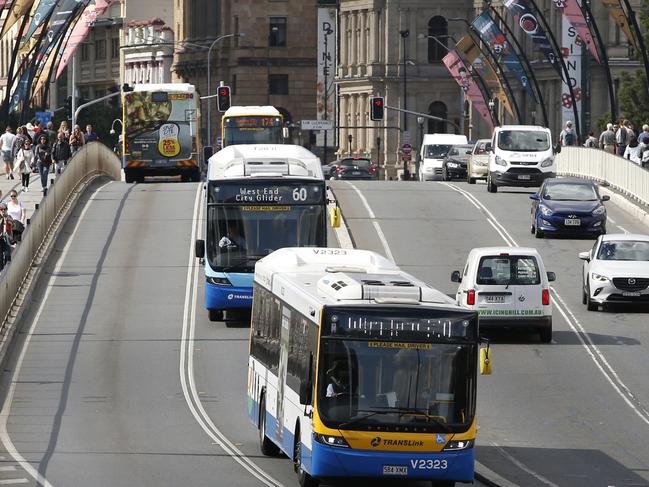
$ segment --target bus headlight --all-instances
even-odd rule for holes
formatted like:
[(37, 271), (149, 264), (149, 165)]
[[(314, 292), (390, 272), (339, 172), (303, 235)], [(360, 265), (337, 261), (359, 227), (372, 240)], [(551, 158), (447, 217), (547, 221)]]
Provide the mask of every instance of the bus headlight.
[(225, 277), (207, 277), (206, 279), (209, 284), (223, 286), (232, 286), (231, 282)]
[(339, 436), (326, 435), (314, 433), (314, 439), (318, 442), (330, 446), (346, 448), (349, 448), (349, 445), (343, 437)]
[(455, 451), (468, 449), (473, 448), (474, 444), (474, 440), (455, 440), (451, 441), (445, 446), (444, 451)]

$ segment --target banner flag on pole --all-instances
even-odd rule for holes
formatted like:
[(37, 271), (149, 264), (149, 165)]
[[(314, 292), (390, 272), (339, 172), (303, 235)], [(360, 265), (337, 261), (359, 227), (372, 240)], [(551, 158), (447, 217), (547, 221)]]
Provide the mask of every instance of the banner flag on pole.
[(533, 90), (528, 75), (521, 62), (520, 58), (508, 41), (505, 35), (491, 17), (488, 12), (484, 12), (472, 22), (476, 32), (480, 38), (490, 49), (494, 53), (494, 57), (501, 59), (510, 72), (512, 72), (532, 98), (538, 102), (536, 95)]
[(584, 43), (591, 54), (596, 61), (601, 65), (601, 61), (598, 50), (591, 33), (590, 29), (578, 0), (553, 0), (555, 7), (562, 12), (565, 18), (576, 31), (582, 43)]
[(31, 21), (28, 30), (21, 40), (21, 45), (24, 46), (32, 37), (38, 28), (48, 22), (57, 4), (57, 0), (40, 0), (40, 3), (33, 8), (32, 11)]
[(527, 0), (503, 0), (503, 4), (515, 18), (520, 27), (527, 35), (531, 37), (535, 45), (539, 48), (546, 58), (563, 79), (560, 62), (556, 57), (546, 33), (539, 21), (535, 12), (529, 5)]
[(636, 51), (640, 53), (640, 47), (638, 41), (633, 33), (625, 12), (619, 0), (602, 0), (603, 5), (607, 8), (609, 14), (614, 20), (618, 26), (625, 34), (628, 40)]
[(498, 99), (502, 105), (512, 118), (515, 116), (509, 99), (495, 70), (488, 60), (482, 54), (481, 50), (470, 35), (465, 35), (457, 42), (456, 49), (461, 56), (468, 62), (474, 72), (481, 76), (488, 88)]
[(66, 44), (61, 52), (61, 58), (57, 66), (56, 80), (60, 77), (63, 71), (72, 59), (79, 45), (83, 42), (96, 19), (106, 11), (112, 2), (105, 0), (96, 0), (95, 5), (88, 5), (81, 15), (80, 19), (75, 25)]
[(13, 25), (25, 16), (29, 11), (34, 4), (34, 0), (14, 0), (14, 1), (9, 10), (7, 17), (0, 33), (0, 39), (3, 38)]
[(471, 101), (472, 105), (489, 125), (493, 128), (495, 125), (492, 115), (488, 107), (486, 96), (474, 81), (465, 64), (456, 50), (453, 50), (448, 52), (442, 60), (444, 64), (453, 77)]

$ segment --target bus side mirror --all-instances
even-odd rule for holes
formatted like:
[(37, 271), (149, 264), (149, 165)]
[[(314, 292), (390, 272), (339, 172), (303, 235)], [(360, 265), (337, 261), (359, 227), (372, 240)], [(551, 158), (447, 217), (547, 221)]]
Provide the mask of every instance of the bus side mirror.
[(195, 256), (200, 259), (204, 258), (205, 252), (205, 241), (201, 239), (197, 239), (195, 242)]
[(290, 134), (289, 132), (289, 128), (287, 127), (283, 127), (282, 130), (282, 135), (284, 139), (289, 139)]
[(491, 375), (492, 371), (492, 352), (488, 344), (487, 347), (480, 349), (480, 375)]
[(556, 281), (556, 274), (553, 272), (549, 271), (548, 270), (547, 275), (548, 282), (552, 282)]
[(339, 228), (340, 226), (341, 214), (340, 208), (337, 206), (330, 209), (330, 220), (332, 228)]
[(313, 387), (311, 381), (304, 381), (300, 383), (299, 392), (299, 401), (301, 405), (312, 405), (312, 391)]
[(451, 275), (451, 281), (459, 283), (462, 282), (460, 271), (456, 270), (457, 271), (453, 271)]

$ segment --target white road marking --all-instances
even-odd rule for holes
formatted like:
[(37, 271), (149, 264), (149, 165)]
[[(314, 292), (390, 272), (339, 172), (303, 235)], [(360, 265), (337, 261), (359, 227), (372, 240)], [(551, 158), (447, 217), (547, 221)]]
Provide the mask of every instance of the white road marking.
[[(0, 413), (0, 439), (9, 454), (41, 487), (53, 487), (51, 483), (36, 470), (18, 451), (14, 445), (7, 430), (7, 422), (10, 414), (18, 378), (19, 378), (23, 363), (33, 335), (56, 281), (77, 232), (90, 206), (90, 202), (96, 198), (101, 190), (111, 183), (106, 183), (98, 188), (83, 209), (55, 265), (54, 271), (49, 277), (44, 295), (39, 304), (38, 308), (25, 339), (21, 352), (11, 377), (11, 384)], [(20, 481), (16, 483), (26, 483)]]
[(610, 217), (607, 217), (607, 220), (612, 223), (615, 224), (616, 224), (616, 221)]
[[(606, 359), (604, 355), (597, 346), (593, 343), (588, 334), (575, 315), (555, 288), (551, 287), (552, 294), (551, 299), (566, 321), (568, 325), (577, 336), (586, 351), (606, 379), (617, 393), (645, 424), (649, 424), (649, 410), (645, 408), (621, 379), (615, 370)], [(517, 243), (486, 207), (470, 193), (452, 184), (446, 183), (441, 183), (460, 193), (470, 200), (477, 202), (485, 214), (490, 216), (486, 219), (498, 232), (508, 245), (519, 247)]]
[(263, 484), (269, 487), (284, 487), (280, 483), (258, 466), (238, 449), (215, 425), (204, 408), (196, 388), (194, 373), (194, 360), (193, 356), (198, 292), (198, 277), (200, 268), (194, 255), (194, 242), (199, 234), (199, 227), (202, 220), (203, 208), (200, 197), (204, 185), (199, 185), (196, 196), (193, 214), (193, 222), (189, 249), (188, 270), (187, 276), (181, 342), (180, 365), (179, 369), (181, 384), (184, 396), (189, 409), (199, 425), (212, 440), (218, 446), (237, 463)]
[(616, 225), (622, 232), (626, 234), (630, 234), (630, 232), (621, 226), (617, 225)]
[(346, 181), (355, 191), (361, 200), (371, 220), (383, 247), (386, 255), (393, 263), (395, 260), (388, 243), (386, 238), (379, 224), (376, 220), (376, 217), (365, 197), (353, 183)]
[(3, 472), (16, 471), (16, 467), (12, 465), (10, 466), (0, 466), (0, 472)]
[(504, 456), (510, 461), (527, 473), (535, 478), (540, 482), (550, 487), (559, 487), (558, 485), (552, 482), (543, 476), (537, 473), (530, 469), (524, 464), (511, 455), (498, 445), (495, 443), (491, 444)]
[(12, 479), (0, 480), (0, 485), (10, 485), (25, 484), (31, 482), (26, 478), (22, 478), (18, 479)]

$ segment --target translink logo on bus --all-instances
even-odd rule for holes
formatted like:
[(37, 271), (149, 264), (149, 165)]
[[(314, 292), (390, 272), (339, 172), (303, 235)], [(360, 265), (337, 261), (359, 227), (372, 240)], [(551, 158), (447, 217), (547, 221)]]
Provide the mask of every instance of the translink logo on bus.
[(480, 316), (539, 316), (543, 315), (543, 310), (539, 309), (526, 309), (522, 310), (510, 309), (479, 309), (478, 312)]
[(383, 444), (383, 446), (402, 447), (424, 447), (424, 442), (420, 440), (402, 440), (384, 439), (380, 437), (371, 438), (370, 445), (376, 448)]
[(252, 299), (252, 295), (244, 295), (231, 293), (227, 295), (227, 299), (229, 300), (238, 299), (250, 300)]

